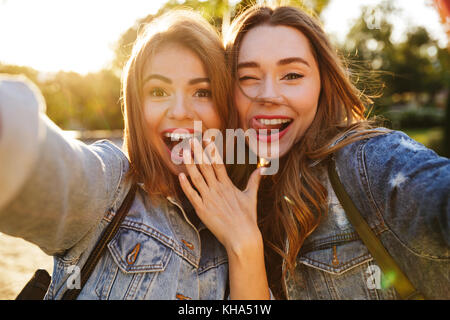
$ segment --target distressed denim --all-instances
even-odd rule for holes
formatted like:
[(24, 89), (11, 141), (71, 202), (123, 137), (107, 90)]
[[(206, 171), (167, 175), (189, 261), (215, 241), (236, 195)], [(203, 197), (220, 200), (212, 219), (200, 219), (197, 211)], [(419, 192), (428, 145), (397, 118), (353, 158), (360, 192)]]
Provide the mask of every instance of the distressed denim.
[[(401, 132), (391, 131), (380, 136), (364, 139), (346, 146), (335, 154), (337, 172), (347, 192), (360, 212), (391, 255), (416, 288), (428, 299), (450, 299), (450, 261), (449, 252), (450, 238), (449, 227), (450, 205), (450, 160), (439, 156)], [(298, 256), (295, 271), (284, 279), (288, 299), (400, 299), (393, 288), (385, 288), (380, 284), (386, 275), (379, 275), (375, 261), (347, 219), (344, 211), (331, 186), (325, 165), (322, 169), (323, 181), (328, 191), (328, 213), (318, 227), (306, 240)]]
[[(203, 225), (198, 230), (191, 225), (180, 205), (170, 198), (157, 207), (151, 203), (147, 194), (141, 186), (138, 190), (134, 201), (125, 219), (116, 235), (107, 246), (107, 251), (100, 260), (78, 298), (85, 299), (224, 299), (228, 268), (226, 251), (210, 232)], [(68, 277), (72, 274), (68, 268), (72, 265), (83, 265), (90, 250), (86, 250), (80, 257), (76, 246), (60, 257), (55, 257), (53, 280), (45, 299), (59, 299), (66, 290)], [(96, 230), (101, 231), (111, 220), (114, 212), (118, 208), (113, 208), (103, 219)], [(110, 142), (104, 141), (98, 143), (105, 144)], [(91, 250), (94, 242), (90, 243)], [(99, 236), (98, 231), (95, 238)]]
[[(182, 207), (170, 197), (158, 206), (153, 205), (141, 184), (132, 205), (118, 232), (108, 245), (106, 253), (100, 260), (77, 299), (125, 299), (129, 300), (153, 299), (224, 299), (228, 268), (226, 250), (202, 224), (198, 230), (189, 222)], [(45, 299), (60, 299), (67, 288), (69, 277), (74, 274), (69, 267), (75, 265), (82, 267), (96, 241), (91, 241), (88, 249), (80, 255), (77, 246), (60, 256), (55, 257), (53, 280)], [(111, 209), (102, 220), (93, 239), (99, 238), (101, 232), (111, 220), (118, 207)], [(109, 141), (101, 141), (94, 144), (98, 146), (107, 144), (114, 148)], [(123, 192), (128, 191), (130, 185), (123, 181)]]
[[(68, 287), (76, 287), (77, 268), (81, 269), (104, 229), (117, 211), (130, 188), (130, 182), (124, 178), (129, 169), (128, 157), (117, 147), (106, 140), (89, 145), (68, 137), (38, 109), (44, 110), (43, 100), (36, 88), (21, 78), (2, 76), (0, 80), (0, 117), (1, 121), (0, 146), (0, 232), (22, 238), (39, 246), (46, 253), (55, 257), (51, 284), (45, 299), (60, 299)], [(209, 230), (201, 226), (197, 229), (191, 224), (181, 206), (172, 199), (162, 199), (159, 205), (152, 204), (141, 185), (129, 212), (77, 299), (224, 299), (228, 273), (227, 252)]]
[[(89, 146), (76, 140), (66, 138), (60, 129), (38, 110), (46, 110), (39, 91), (21, 78), (0, 75), (0, 232), (22, 238), (37, 245), (46, 253), (55, 257), (54, 271), (46, 299), (61, 299), (75, 266), (81, 267), (107, 224), (118, 210), (130, 187), (123, 177), (128, 169), (128, 160), (122, 151), (105, 140)], [(449, 299), (449, 223), (450, 167), (449, 160), (441, 157), (399, 132), (391, 132), (384, 135), (352, 143), (336, 153), (337, 170), (344, 185), (358, 209), (416, 288), (430, 299)], [(225, 250), (207, 229), (194, 229), (180, 207), (169, 198), (157, 206), (150, 204), (142, 187), (138, 192), (128, 215), (80, 295), (78, 299), (224, 299), (228, 267)], [(377, 289), (370, 280), (376, 275), (376, 263), (351, 226), (331, 187), (324, 167), (323, 178), (329, 193), (329, 212), (318, 228), (307, 238), (298, 257), (295, 272), (285, 279), (288, 299), (397, 299), (394, 289)]]

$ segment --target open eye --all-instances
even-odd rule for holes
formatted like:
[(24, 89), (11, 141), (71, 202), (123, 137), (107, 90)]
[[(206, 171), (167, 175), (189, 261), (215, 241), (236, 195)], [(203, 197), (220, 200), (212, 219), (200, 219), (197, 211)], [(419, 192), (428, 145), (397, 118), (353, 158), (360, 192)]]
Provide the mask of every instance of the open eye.
[(304, 77), (304, 76), (298, 73), (290, 73), (286, 74), (282, 79), (285, 80), (294, 80), (299, 79)]
[(164, 89), (159, 88), (154, 88), (150, 90), (150, 95), (153, 97), (165, 97), (169, 95), (163, 90)]
[(200, 89), (198, 90), (194, 93), (195, 98), (196, 97), (203, 98), (208, 98), (212, 96), (211, 90), (205, 89)]

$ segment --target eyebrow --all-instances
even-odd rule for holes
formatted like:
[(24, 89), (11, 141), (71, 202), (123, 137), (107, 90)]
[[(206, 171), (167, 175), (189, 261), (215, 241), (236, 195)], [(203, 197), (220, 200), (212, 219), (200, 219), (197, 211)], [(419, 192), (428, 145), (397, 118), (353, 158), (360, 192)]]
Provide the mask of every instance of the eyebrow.
[[(285, 58), (278, 61), (277, 65), (281, 66), (286, 65), (292, 63), (301, 63), (306, 65), (310, 67), (309, 63), (304, 59), (299, 57), (288, 57), (290, 58)], [(256, 62), (242, 62), (244, 63), (240, 63), (237, 65), (237, 69), (246, 68), (258, 68), (261, 66)]]
[[(153, 74), (144, 79), (144, 83), (145, 83), (150, 80), (155, 79), (156, 79), (160, 80), (169, 84), (172, 84), (172, 80), (164, 76), (157, 74)], [(189, 85), (193, 85), (204, 82), (210, 83), (210, 79), (208, 78), (193, 78), (195, 79), (191, 79), (188, 83)]]
[(254, 62), (242, 62), (244, 63), (240, 63), (237, 65), (237, 69), (246, 68), (258, 68), (260, 65), (258, 63)]
[(167, 83), (170, 84), (173, 82), (168, 78), (158, 74), (152, 74), (145, 78), (143, 83), (145, 83), (150, 80), (155, 79), (157, 79)]
[(309, 67), (310, 67), (309, 63), (304, 59), (299, 57), (291, 57), (283, 59), (279, 61), (278, 61), (277, 65), (286, 65), (292, 63), (301, 63), (307, 65)]
[(191, 80), (187, 83), (190, 85), (193, 85), (204, 82), (210, 83), (210, 79), (208, 78), (196, 78)]

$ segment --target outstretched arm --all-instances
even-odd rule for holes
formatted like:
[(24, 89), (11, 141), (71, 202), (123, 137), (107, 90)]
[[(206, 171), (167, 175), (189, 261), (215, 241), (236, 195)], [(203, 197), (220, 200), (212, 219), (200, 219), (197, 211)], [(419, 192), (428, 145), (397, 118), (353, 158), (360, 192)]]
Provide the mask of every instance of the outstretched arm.
[(354, 195), (353, 200), (360, 209), (366, 203), (373, 204), (365, 210), (373, 210), (373, 217), (380, 217), (383, 221), (410, 250), (424, 256), (448, 258), (450, 241), (450, 159), (439, 156), (434, 152), (415, 141), (402, 132), (393, 131), (386, 134), (346, 146), (338, 152), (336, 158), (340, 176), (349, 194)]
[(43, 99), (36, 87), (22, 78), (7, 76), (0, 76), (0, 105), (1, 125), (0, 148), (0, 232), (19, 237), (36, 244), (47, 254), (57, 254), (72, 247), (85, 236), (94, 226), (98, 224), (116, 197), (116, 192), (125, 167), (126, 159), (117, 148), (108, 143), (96, 144), (89, 146), (77, 140), (65, 137), (62, 131), (41, 112), (45, 109)]

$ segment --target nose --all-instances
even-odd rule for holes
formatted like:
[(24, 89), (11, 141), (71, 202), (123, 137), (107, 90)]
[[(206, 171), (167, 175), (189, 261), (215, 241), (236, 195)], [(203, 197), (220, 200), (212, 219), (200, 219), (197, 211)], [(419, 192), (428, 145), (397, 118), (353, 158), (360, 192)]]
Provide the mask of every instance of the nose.
[(177, 120), (193, 119), (194, 118), (191, 106), (190, 105), (189, 99), (183, 94), (179, 94), (175, 95), (174, 99), (171, 105), (168, 110), (167, 115), (170, 119)]
[(276, 81), (270, 77), (265, 77), (261, 85), (260, 92), (257, 98), (262, 102), (265, 103), (279, 103), (281, 98), (280, 97), (277, 86)]

